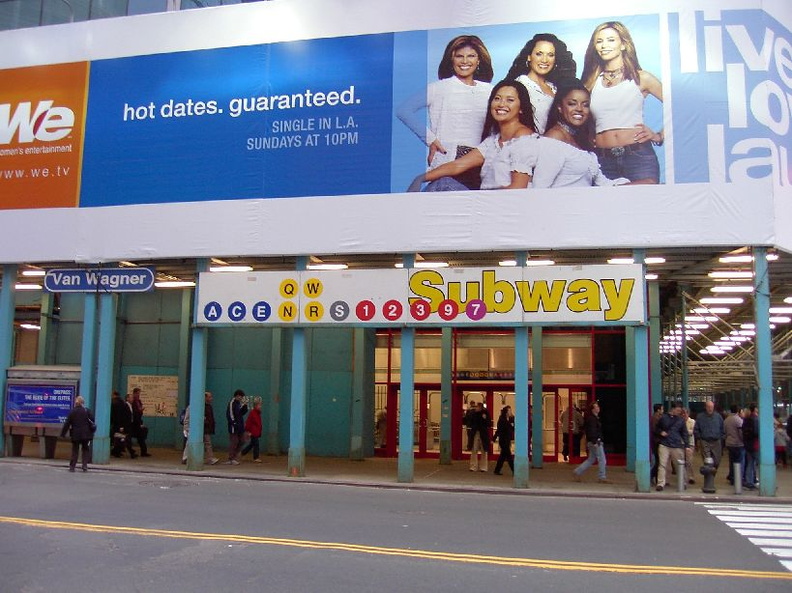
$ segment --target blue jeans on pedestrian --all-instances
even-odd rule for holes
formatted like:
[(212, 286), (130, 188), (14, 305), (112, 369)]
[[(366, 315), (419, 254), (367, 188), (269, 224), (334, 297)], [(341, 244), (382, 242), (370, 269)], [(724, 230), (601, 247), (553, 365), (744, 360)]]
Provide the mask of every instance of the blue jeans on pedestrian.
[(659, 183), (659, 162), (650, 141), (643, 143), (637, 143), (621, 147), (605, 148), (599, 148), (595, 149), (603, 174), (610, 179), (615, 179), (623, 177), (633, 181), (653, 179), (655, 183)]
[(241, 455), (244, 456), (252, 449), (253, 453), (253, 460), (258, 459), (260, 451), (259, 448), (259, 437), (251, 436), (249, 442), (241, 452)]
[(745, 452), (744, 471), (743, 484), (749, 486), (753, 486), (757, 480), (756, 470), (757, 458), (757, 452), (746, 448)]
[(743, 446), (729, 446), (727, 448), (729, 455), (729, 471), (727, 479), (730, 483), (734, 482), (733, 468), (735, 463), (739, 464), (741, 468), (742, 479), (745, 483), (745, 451)]
[(604, 445), (601, 443), (588, 443), (588, 458), (579, 466), (574, 471), (574, 473), (579, 476), (595, 463), (598, 464), (599, 479), (606, 479), (606, 459), (604, 449)]

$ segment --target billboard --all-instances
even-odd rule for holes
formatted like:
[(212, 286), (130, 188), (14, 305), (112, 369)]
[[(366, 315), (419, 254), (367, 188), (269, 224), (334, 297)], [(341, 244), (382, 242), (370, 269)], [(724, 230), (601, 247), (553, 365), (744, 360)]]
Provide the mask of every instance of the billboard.
[(76, 382), (19, 382), (9, 381), (6, 391), (5, 418), (5, 426), (24, 425), (62, 425), (72, 408), (77, 392)]
[[(339, 253), (456, 249), (460, 250), (675, 245), (775, 244), (784, 236), (773, 215), (789, 180), (792, 48), (787, 7), (768, 13), (763, 4), (746, 0), (717, 10), (690, 2), (682, 9), (642, 2), (587, 9), (571, 20), (561, 9), (511, 10), (484, 1), (480, 10), (444, 17), (457, 3), (441, 2), (431, 11), (394, 17), (393, 31), (383, 30), (383, 13), (403, 10), (383, 2), (349, 34), (347, 19), (313, 23), (307, 13), (325, 14), (333, 3), (305, 3), (306, 38), (286, 39), (272, 31), (255, 38), (246, 30), (234, 35), (226, 18), (280, 14), (278, 6), (235, 7), (216, 12), (220, 38), (136, 41), (137, 53), (109, 42), (81, 53), (81, 62), (0, 70), (5, 83), (0, 90), (0, 197), (0, 222), (14, 240), (23, 219), (14, 209), (41, 208), (53, 227), (60, 258), (81, 261), (200, 255)], [(433, 176), (439, 162), (463, 160), (468, 173), (483, 165), (479, 180), (440, 186), (444, 193), (406, 194), (417, 175)], [(508, 77), (531, 111), (516, 134), (493, 110), (495, 83)], [(564, 90), (573, 77), (587, 87), (576, 100), (585, 104), (585, 116), (564, 115), (559, 104), (551, 107), (554, 89)], [(51, 247), (10, 242), (0, 255), (5, 261), (54, 259)], [(464, 36), (471, 40), (476, 73), (454, 68), (452, 42)], [(545, 73), (525, 50), (537, 35), (552, 41)], [(146, 26), (207, 18), (186, 13), (148, 17)], [(106, 24), (117, 33), (138, 27), (136, 19)], [(369, 231), (387, 220), (395, 232), (382, 236)], [(404, 241), (415, 227), (432, 227), (432, 233)], [(186, 232), (175, 232), (166, 222), (178, 216)], [(623, 186), (627, 181), (654, 187)]]

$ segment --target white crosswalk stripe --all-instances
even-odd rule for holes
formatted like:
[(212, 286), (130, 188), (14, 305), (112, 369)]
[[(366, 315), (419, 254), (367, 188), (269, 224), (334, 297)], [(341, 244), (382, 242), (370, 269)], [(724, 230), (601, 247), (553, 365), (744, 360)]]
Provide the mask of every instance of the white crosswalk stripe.
[(792, 573), (792, 506), (784, 505), (773, 505), (730, 503), (696, 503), (747, 539), (767, 554), (776, 557), (785, 568)]

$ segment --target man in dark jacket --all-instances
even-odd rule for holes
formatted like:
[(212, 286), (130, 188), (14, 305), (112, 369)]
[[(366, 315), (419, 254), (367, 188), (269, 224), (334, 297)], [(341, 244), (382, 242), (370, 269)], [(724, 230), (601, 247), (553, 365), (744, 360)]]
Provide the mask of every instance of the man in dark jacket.
[(588, 410), (584, 418), (584, 428), (587, 440), (588, 458), (579, 466), (573, 472), (573, 477), (577, 482), (581, 481), (583, 473), (592, 465), (598, 463), (598, 481), (601, 483), (610, 483), (606, 475), (606, 459), (600, 418), (599, 420), (600, 407), (598, 401), (594, 401), (589, 404)]
[(743, 419), (742, 432), (745, 455), (744, 473), (743, 480), (744, 480), (743, 487), (750, 490), (755, 489), (758, 482), (756, 472), (759, 440), (758, 431), (759, 427), (758, 420), (758, 410), (756, 404), (752, 403), (748, 407), (748, 412)]
[(123, 450), (126, 449), (129, 453), (131, 458), (136, 458), (138, 454), (132, 449), (131, 436), (131, 432), (133, 416), (131, 404), (121, 399), (120, 395), (117, 391), (113, 391), (110, 414), (113, 447), (110, 453), (115, 457), (122, 457)]
[(473, 438), (470, 461), (470, 471), (479, 471), (484, 472), (488, 471), (488, 453), (490, 441), (490, 435), (491, 419), (487, 410), (482, 402), (478, 402), (475, 412), (470, 416), (469, 423), (469, 427), (473, 433)]
[(669, 458), (678, 465), (679, 471), (683, 471), (685, 460), (686, 449), (690, 449), (690, 439), (685, 422), (682, 416), (682, 406), (680, 401), (671, 408), (670, 413), (665, 413), (657, 423), (656, 436), (659, 442), (658, 447), (659, 466), (656, 490), (661, 492), (666, 485), (666, 475)]
[(226, 417), (228, 425), (229, 439), (229, 448), (227, 464), (238, 465), (244, 430), (245, 421), (244, 417), (248, 410), (244, 391), (238, 388), (234, 393), (233, 397), (226, 410)]
[(69, 468), (69, 472), (75, 472), (79, 450), (82, 449), (82, 468), (83, 472), (87, 472), (87, 466), (90, 461), (90, 445), (96, 426), (93, 415), (90, 410), (84, 407), (84, 397), (78, 396), (75, 400), (75, 405), (67, 417), (62, 428), (61, 437), (65, 438), (68, 432), (72, 443), (72, 449)]
[(712, 400), (705, 402), (705, 411), (697, 415), (694, 428), (694, 432), (695, 442), (698, 443), (701, 453), (703, 459), (712, 458), (714, 462), (714, 466), (717, 471), (722, 455), (722, 442), (725, 437), (724, 421), (721, 415), (715, 412), (715, 404)]

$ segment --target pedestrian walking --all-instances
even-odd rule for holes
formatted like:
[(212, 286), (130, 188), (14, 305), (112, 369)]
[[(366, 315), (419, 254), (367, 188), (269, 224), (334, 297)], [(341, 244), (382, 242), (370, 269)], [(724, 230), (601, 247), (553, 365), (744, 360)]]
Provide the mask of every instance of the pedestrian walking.
[(69, 472), (75, 472), (79, 453), (82, 452), (82, 471), (86, 472), (91, 459), (90, 445), (96, 428), (94, 417), (91, 411), (84, 406), (84, 399), (81, 395), (76, 397), (74, 407), (67, 416), (61, 431), (61, 437), (65, 438), (68, 432), (72, 443), (72, 447), (69, 468)]
[(587, 440), (588, 456), (586, 460), (573, 471), (573, 478), (579, 482), (582, 480), (582, 474), (590, 467), (596, 463), (598, 466), (598, 481), (601, 483), (611, 483), (607, 478), (606, 460), (601, 423), (599, 416), (600, 412), (600, 408), (599, 403), (595, 400), (589, 404), (589, 407), (584, 417), (584, 428)]

